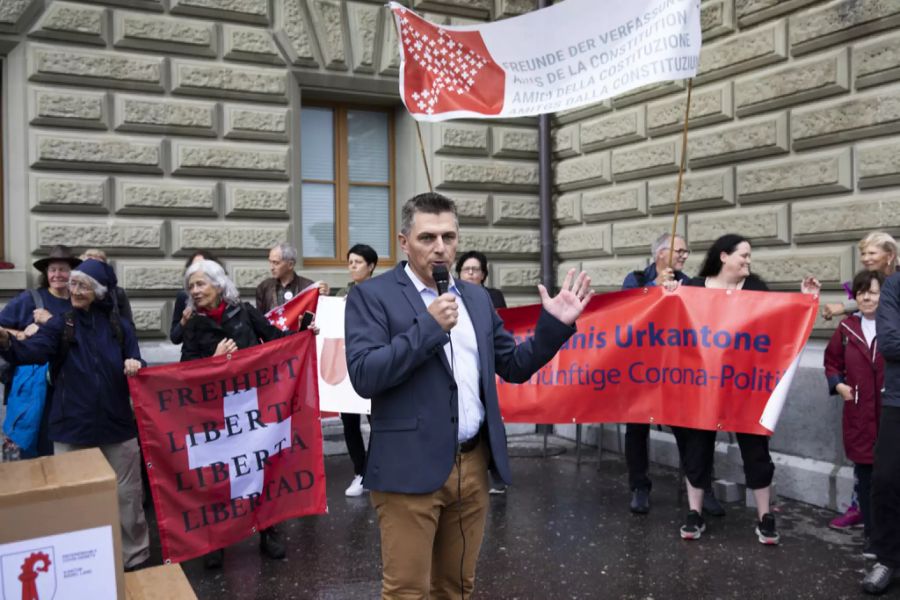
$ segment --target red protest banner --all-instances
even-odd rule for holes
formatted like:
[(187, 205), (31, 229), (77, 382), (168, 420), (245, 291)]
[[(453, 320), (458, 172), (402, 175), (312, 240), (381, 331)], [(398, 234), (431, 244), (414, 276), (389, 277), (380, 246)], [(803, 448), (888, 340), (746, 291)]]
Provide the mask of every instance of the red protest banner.
[(283, 331), (298, 331), (301, 318), (306, 311), (316, 313), (319, 294), (318, 286), (312, 285), (299, 293), (284, 304), (276, 307), (267, 312), (265, 316), (269, 323)]
[(318, 407), (315, 343), (311, 332), (303, 332), (231, 354), (143, 369), (129, 381), (158, 521), (163, 555), (166, 560), (183, 561), (229, 545), (285, 519), (326, 512), (325, 478)]
[[(792, 367), (812, 329), (819, 297), (805, 294), (761, 292), (680, 287), (675, 293), (652, 287), (595, 296), (577, 323), (578, 330), (551, 361), (524, 384), (509, 384), (497, 378), (500, 406), (505, 422), (550, 423), (582, 423), (623, 422), (664, 424), (706, 429), (771, 434), (793, 374)], [(541, 305), (499, 310), (505, 326), (520, 341), (532, 335)]]

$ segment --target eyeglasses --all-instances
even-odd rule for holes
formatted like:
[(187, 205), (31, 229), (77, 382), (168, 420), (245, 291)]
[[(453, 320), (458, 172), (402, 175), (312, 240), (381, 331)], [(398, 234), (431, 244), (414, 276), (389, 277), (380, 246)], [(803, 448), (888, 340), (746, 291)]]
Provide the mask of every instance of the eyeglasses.
[(682, 249), (678, 249), (680, 250), (676, 250), (673, 252), (679, 256), (683, 256), (686, 257), (690, 255), (690, 250)]
[(463, 267), (460, 271), (461, 273), (474, 274), (478, 274), (482, 272), (481, 268), (479, 267)]
[(92, 291), (92, 286), (89, 284), (81, 281), (75, 280), (70, 280), (68, 283), (68, 289), (75, 291)]

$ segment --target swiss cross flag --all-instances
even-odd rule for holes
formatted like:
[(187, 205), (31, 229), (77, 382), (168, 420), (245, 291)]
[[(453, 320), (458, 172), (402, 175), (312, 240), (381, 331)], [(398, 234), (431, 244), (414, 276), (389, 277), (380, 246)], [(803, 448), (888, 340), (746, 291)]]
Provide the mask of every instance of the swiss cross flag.
[(486, 115), (497, 115), (503, 110), (506, 76), (504, 70), (494, 62), (479, 32), (450, 30), (428, 22), (404, 7), (392, 5), (398, 27), (403, 59), (402, 98), (411, 115), (429, 115), (458, 111), (470, 111)]
[(285, 519), (326, 512), (325, 479), (318, 405), (316, 348), (312, 332), (303, 332), (227, 355), (143, 369), (129, 381), (159, 527), (163, 556), (165, 560), (183, 561), (229, 545)]
[(319, 294), (318, 286), (312, 285), (298, 294), (282, 305), (274, 308), (265, 315), (266, 319), (273, 325), (283, 331), (296, 331), (299, 329), (300, 319), (306, 311), (316, 313)]

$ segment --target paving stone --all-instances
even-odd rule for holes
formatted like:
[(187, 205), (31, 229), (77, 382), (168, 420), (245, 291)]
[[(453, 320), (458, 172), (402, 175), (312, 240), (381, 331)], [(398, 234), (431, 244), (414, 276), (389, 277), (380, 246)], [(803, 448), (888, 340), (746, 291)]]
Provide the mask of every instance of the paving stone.
[(580, 266), (591, 278), (591, 284), (595, 289), (616, 290), (620, 289), (627, 275), (633, 271), (645, 269), (647, 265), (647, 259), (635, 256), (619, 259), (614, 259), (583, 261)]
[(862, 189), (876, 187), (900, 185), (900, 141), (894, 139), (887, 141), (882, 141), (858, 145), (856, 149), (858, 168), (859, 187)]
[(813, 275), (824, 284), (838, 285), (844, 281), (852, 280), (854, 273), (854, 250), (850, 245), (840, 246), (818, 247), (806, 249), (793, 249), (789, 251), (771, 250), (753, 254), (753, 272), (759, 275), (770, 285), (786, 288), (794, 291), (799, 289), (799, 283), (805, 276)]
[(701, 4), (701, 30), (704, 42), (708, 42), (715, 38), (733, 33), (735, 30), (735, 17), (733, 0), (716, 0), (707, 2)]
[(259, 224), (251, 222), (239, 222), (233, 221), (216, 223), (193, 221), (173, 221), (171, 225), (173, 238), (173, 255), (185, 256), (197, 249), (208, 249), (226, 254), (263, 256), (272, 247), (289, 239), (289, 224)]
[(130, 261), (117, 261), (116, 267), (125, 288), (129, 290), (140, 290), (142, 294), (156, 292), (164, 292), (168, 295), (184, 288), (184, 261), (161, 261), (145, 262), (128, 260)]
[(459, 125), (451, 122), (440, 124), (440, 143), (437, 153), (479, 155), (484, 156), (488, 155), (489, 131), (488, 126), (464, 125)]
[(581, 199), (582, 195), (579, 191), (560, 195), (556, 197), (554, 203), (554, 219), (558, 225), (571, 225), (581, 223)]
[(538, 169), (536, 164), (525, 162), (499, 161), (475, 161), (448, 159), (439, 158), (434, 160), (436, 178), (435, 179), (435, 188), (467, 188), (516, 191), (535, 191), (538, 181)]
[(490, 199), (488, 194), (481, 194), (463, 193), (454, 191), (447, 194), (455, 203), (457, 207), (457, 212), (460, 224), (476, 224), (485, 225), (489, 223), (490, 217)]
[(494, 126), (491, 130), (492, 144), (492, 155), (497, 158), (538, 158), (538, 130), (527, 128)]
[(502, 230), (485, 230), (465, 229), (461, 231), (459, 248), (476, 248), (492, 258), (518, 258), (536, 256), (540, 253), (540, 236), (538, 231), (521, 229), (513, 230), (506, 229)]
[(857, 90), (894, 81), (900, 78), (900, 34), (892, 33), (868, 40), (862, 41), (852, 47), (853, 71)]
[(500, 287), (504, 292), (515, 291), (520, 291), (533, 292), (541, 281), (541, 267), (539, 263), (528, 263), (500, 264), (493, 262), (491, 263), (492, 275), (492, 282), (494, 287)]

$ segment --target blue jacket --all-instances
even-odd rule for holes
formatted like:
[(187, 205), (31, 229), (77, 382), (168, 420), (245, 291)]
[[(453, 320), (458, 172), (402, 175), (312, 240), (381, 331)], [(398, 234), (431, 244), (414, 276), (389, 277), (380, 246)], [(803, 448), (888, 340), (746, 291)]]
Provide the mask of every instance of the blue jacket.
[(900, 408), (900, 271), (887, 278), (882, 286), (876, 318), (876, 325), (878, 349), (885, 360), (884, 379), (884, 385), (881, 401), (882, 406), (888, 406)]
[[(75, 334), (64, 360), (58, 367), (49, 408), (49, 438), (56, 442), (94, 446), (122, 442), (137, 436), (124, 369), (124, 358), (141, 359), (134, 328), (129, 320), (120, 318), (124, 340), (124, 348), (119, 344), (109, 319), (108, 309), (101, 308), (95, 301), (87, 311), (74, 310)], [(13, 364), (31, 364), (54, 363), (60, 353), (65, 326), (65, 314), (56, 315), (27, 340), (21, 342), (10, 337), (10, 347), (6, 350), (0, 350), (0, 354)]]
[[(454, 463), (458, 433), (458, 407), (456, 385), (443, 349), (448, 337), (427, 310), (415, 286), (404, 271), (405, 261), (394, 269), (353, 287), (348, 294), (345, 316), (345, 342), (349, 376), (357, 393), (372, 400), (370, 445), (364, 482), (370, 490), (406, 493), (431, 493), (445, 484)], [(488, 293), (483, 287), (456, 280), (457, 285), (474, 326), (480, 363), (482, 400), (485, 406), (486, 430), (492, 456), (492, 468), (506, 483), (510, 481), (505, 432), (498, 405), (495, 374), (510, 382), (523, 382), (553, 357), (575, 330), (542, 311), (533, 338), (517, 346), (494, 309)]]
[[(640, 280), (636, 272), (630, 272), (626, 277), (622, 285), (622, 290), (652, 286), (656, 285), (655, 280), (658, 275), (655, 263), (652, 263), (642, 271), (642, 280)], [(690, 278), (681, 271), (676, 271), (674, 276), (677, 281), (683, 282)]]

